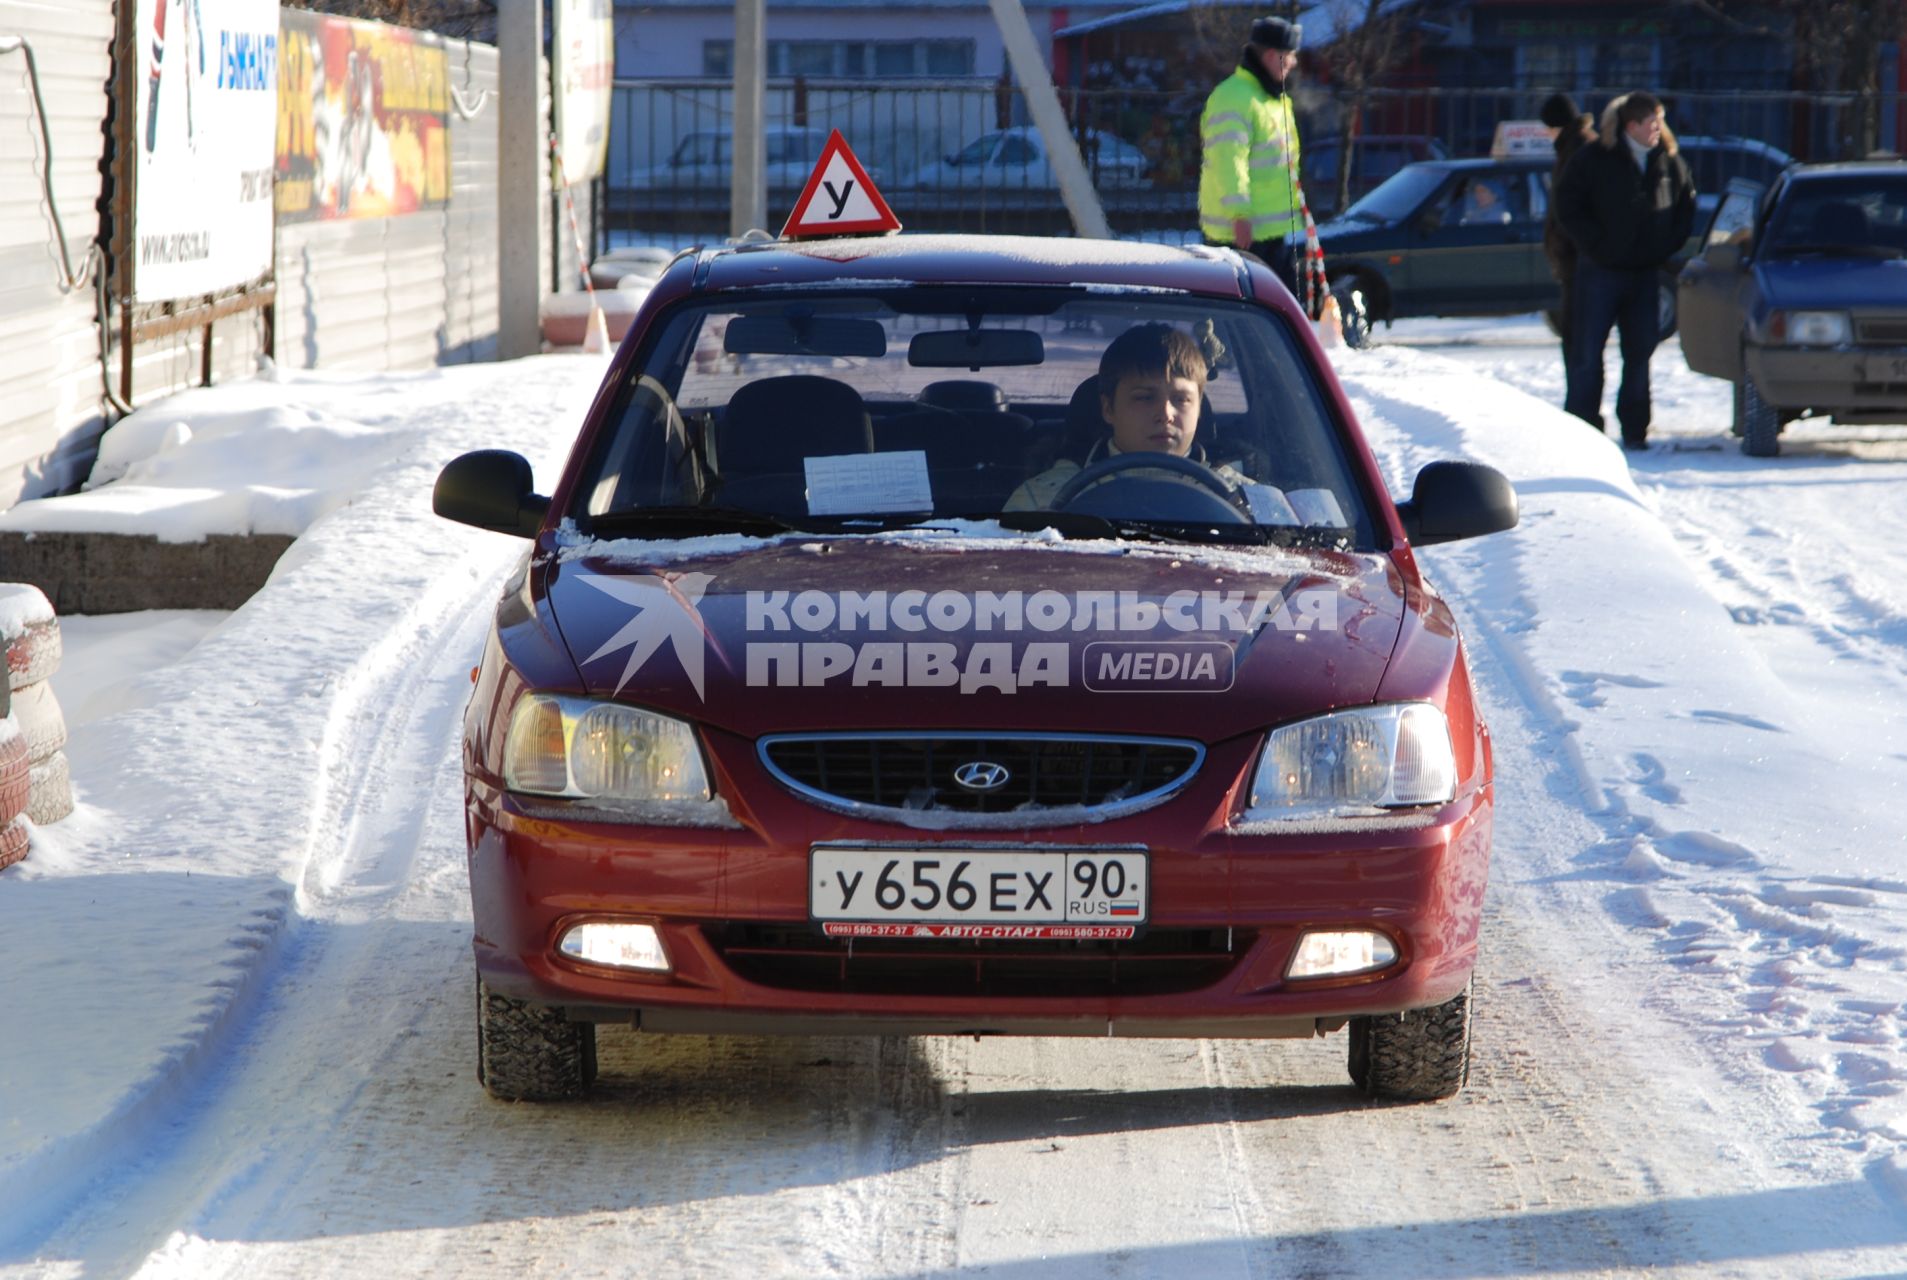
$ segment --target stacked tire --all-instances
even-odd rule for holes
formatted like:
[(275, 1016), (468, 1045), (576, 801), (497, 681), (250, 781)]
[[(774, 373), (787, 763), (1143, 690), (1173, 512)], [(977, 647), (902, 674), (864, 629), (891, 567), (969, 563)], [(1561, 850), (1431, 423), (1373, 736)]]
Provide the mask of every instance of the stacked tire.
[(0, 727), (0, 868), (26, 856), (28, 822), (44, 825), (65, 817), (73, 808), (69, 763), (64, 751), (67, 735), (63, 714), (48, 679), (57, 671), (63, 653), (57, 618), (43, 593), (30, 585), (0, 584), (0, 639), (6, 644), (6, 724)]

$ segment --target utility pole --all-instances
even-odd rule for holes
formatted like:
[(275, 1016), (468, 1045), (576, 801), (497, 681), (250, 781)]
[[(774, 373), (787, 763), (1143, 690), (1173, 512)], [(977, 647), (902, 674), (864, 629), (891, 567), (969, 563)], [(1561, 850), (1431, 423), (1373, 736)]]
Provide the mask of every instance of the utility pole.
[(764, 82), (766, 73), (765, 40), (765, 0), (735, 0), (734, 78), (732, 128), (729, 143), (732, 164), (730, 235), (737, 238), (752, 228), (766, 228), (767, 216), (765, 182)]
[(1113, 239), (1108, 222), (1075, 138), (1069, 130), (1046, 64), (1041, 54), (1020, 0), (988, 0), (1015, 76), (1025, 93), (1028, 110), (1041, 135), (1064, 202), (1080, 237)]
[(541, 351), (540, 304), (542, 295), (539, 191), (545, 148), (538, 74), (542, 51), (543, 0), (498, 0), (499, 91), (498, 96), (498, 359), (514, 359)]

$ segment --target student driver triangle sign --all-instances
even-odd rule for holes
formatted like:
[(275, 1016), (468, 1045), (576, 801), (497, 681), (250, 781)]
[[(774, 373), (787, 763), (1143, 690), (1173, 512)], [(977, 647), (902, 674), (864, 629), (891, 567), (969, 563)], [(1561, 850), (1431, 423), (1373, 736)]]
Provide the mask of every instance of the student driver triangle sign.
[(898, 231), (901, 225), (868, 176), (837, 128), (832, 131), (818, 161), (780, 234), (782, 239)]

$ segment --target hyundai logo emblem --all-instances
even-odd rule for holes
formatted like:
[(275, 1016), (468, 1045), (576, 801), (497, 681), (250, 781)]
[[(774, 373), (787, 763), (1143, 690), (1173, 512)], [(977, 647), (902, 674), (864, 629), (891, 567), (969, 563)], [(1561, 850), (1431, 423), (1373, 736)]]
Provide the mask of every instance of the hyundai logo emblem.
[(991, 792), (1003, 787), (1010, 779), (1010, 771), (1003, 765), (994, 762), (981, 760), (968, 762), (957, 767), (953, 772), (954, 781), (963, 788), (975, 792)]

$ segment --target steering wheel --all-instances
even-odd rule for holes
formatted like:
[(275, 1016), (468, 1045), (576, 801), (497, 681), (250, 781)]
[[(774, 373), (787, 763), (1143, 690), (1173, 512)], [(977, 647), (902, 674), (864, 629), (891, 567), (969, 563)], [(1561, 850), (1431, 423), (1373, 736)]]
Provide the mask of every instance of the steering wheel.
[[(1063, 511), (1076, 509), (1091, 514), (1132, 516), (1136, 505), (1143, 506), (1147, 499), (1165, 509), (1161, 518), (1188, 522), (1256, 523), (1241, 497), (1207, 466), (1188, 457), (1159, 451), (1140, 451), (1109, 456), (1090, 464), (1071, 478), (1052, 496), (1050, 509)], [(1089, 489), (1108, 483), (1131, 491), (1117, 510), (1094, 511), (1092, 501), (1078, 502)], [(1140, 470), (1171, 473), (1176, 479), (1165, 481), (1125, 476)], [(1179, 483), (1177, 478), (1190, 479), (1195, 487)]]

